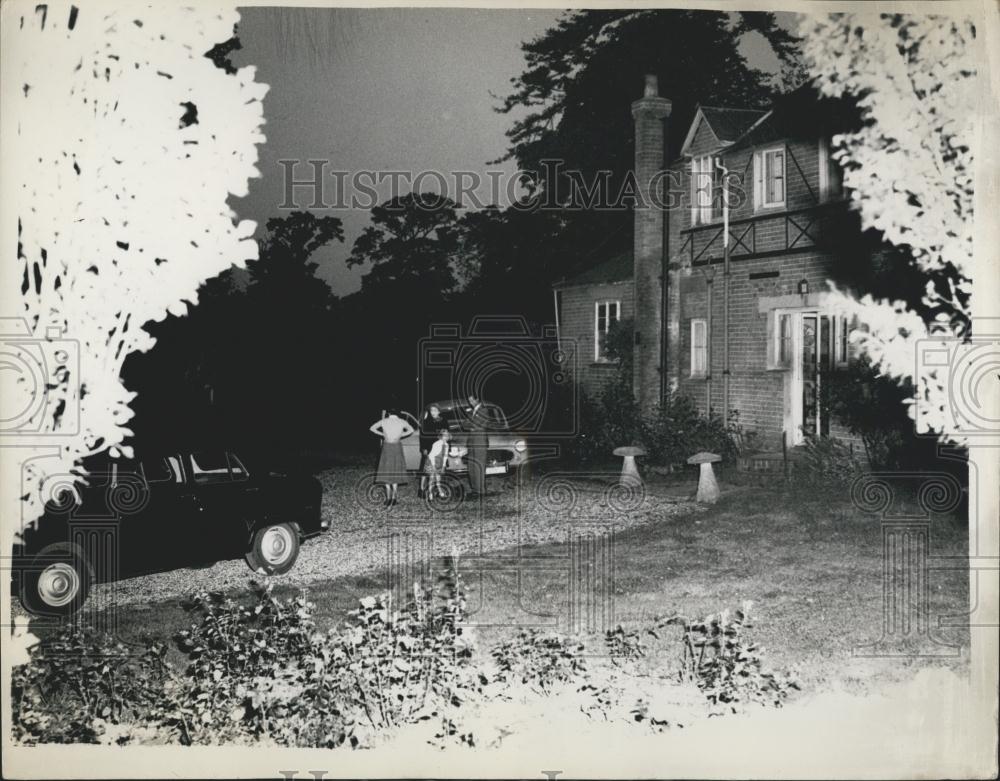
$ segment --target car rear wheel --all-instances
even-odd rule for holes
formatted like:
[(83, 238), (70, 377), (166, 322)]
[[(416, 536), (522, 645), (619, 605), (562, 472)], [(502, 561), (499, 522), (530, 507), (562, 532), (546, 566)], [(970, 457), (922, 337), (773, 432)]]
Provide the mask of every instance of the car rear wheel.
[(75, 546), (68, 543), (55, 543), (45, 547), (35, 556), (29, 568), (25, 571), (20, 592), (20, 600), (25, 610), (35, 615), (66, 616), (78, 611), (85, 602), (94, 578), (93, 570), (83, 553)]
[(255, 533), (249, 550), (245, 556), (250, 567), (256, 572), (269, 575), (283, 574), (291, 569), (299, 554), (300, 542), (298, 531), (291, 524), (283, 523), (262, 527)]

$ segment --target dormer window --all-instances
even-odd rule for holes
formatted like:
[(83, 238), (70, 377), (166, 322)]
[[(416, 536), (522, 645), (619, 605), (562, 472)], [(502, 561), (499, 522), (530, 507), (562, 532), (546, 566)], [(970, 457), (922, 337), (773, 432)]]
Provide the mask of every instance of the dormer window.
[(755, 209), (761, 209), (784, 208), (786, 203), (785, 180), (785, 150), (782, 146), (758, 151), (754, 153), (755, 185)]

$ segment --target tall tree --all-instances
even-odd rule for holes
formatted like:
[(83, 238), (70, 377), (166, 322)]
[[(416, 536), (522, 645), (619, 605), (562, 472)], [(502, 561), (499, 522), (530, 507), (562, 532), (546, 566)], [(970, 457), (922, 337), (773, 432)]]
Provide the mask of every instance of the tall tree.
[[(503, 113), (528, 110), (507, 132), (509, 145), (503, 159), (514, 159), (527, 174), (537, 200), (550, 207), (569, 191), (565, 171), (574, 171), (590, 184), (606, 173), (608, 200), (615, 200), (634, 164), (633, 121), (630, 104), (642, 95), (645, 73), (658, 75), (660, 94), (673, 100), (667, 151), (671, 158), (680, 151), (683, 132), (692, 120), (697, 104), (754, 108), (763, 106), (773, 94), (773, 77), (749, 65), (738, 44), (749, 31), (764, 35), (781, 62), (794, 66), (797, 49), (795, 37), (776, 23), (772, 13), (732, 14), (713, 11), (663, 10), (588, 10), (567, 12), (553, 28), (523, 47), (528, 67), (512, 81), (512, 90), (497, 110)], [(632, 238), (630, 204), (622, 202), (614, 209), (565, 209), (559, 237), (559, 255), (581, 267), (628, 248)], [(559, 277), (571, 268), (552, 268), (551, 277)], [(560, 171), (546, 161), (559, 161)]]
[(362, 277), (362, 292), (382, 292), (411, 290), (419, 295), (432, 294), (446, 295), (456, 289), (456, 255), (461, 242), (457, 213), (459, 205), (450, 199), (433, 193), (410, 193), (395, 197), (371, 209), (371, 223), (357, 239), (346, 262), (349, 267), (370, 264), (369, 271)]
[(919, 341), (932, 333), (968, 338), (970, 318), (974, 180), (973, 144), (975, 128), (977, 88), (972, 48), (976, 30), (970, 20), (899, 14), (868, 15), (836, 14), (803, 18), (801, 29), (809, 68), (819, 88), (828, 96), (855, 95), (865, 123), (859, 130), (835, 137), (835, 157), (845, 169), (844, 182), (864, 227), (878, 230), (887, 241), (908, 254), (911, 266), (923, 277), (923, 295), (916, 299), (878, 300), (869, 295), (859, 301), (844, 294), (841, 304), (858, 315), (868, 328), (857, 336), (880, 374), (891, 378), (916, 381), (919, 402), (912, 407), (920, 431), (935, 431), (952, 440), (962, 439), (951, 410), (947, 376), (937, 369), (918, 376)]

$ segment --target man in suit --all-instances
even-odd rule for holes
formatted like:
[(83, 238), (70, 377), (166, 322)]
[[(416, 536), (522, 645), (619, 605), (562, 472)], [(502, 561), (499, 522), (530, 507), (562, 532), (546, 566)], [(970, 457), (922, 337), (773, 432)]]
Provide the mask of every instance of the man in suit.
[(472, 411), (469, 414), (469, 431), (466, 445), (469, 477), (472, 493), (469, 498), (478, 498), (486, 494), (485, 475), (488, 448), (489, 446), (488, 431), (490, 419), (481, 399), (471, 393), (467, 398)]

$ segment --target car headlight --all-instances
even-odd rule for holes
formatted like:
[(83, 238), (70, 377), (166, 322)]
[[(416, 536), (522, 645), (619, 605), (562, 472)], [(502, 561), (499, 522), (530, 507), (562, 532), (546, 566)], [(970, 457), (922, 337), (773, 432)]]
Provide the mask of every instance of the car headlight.
[(517, 452), (522, 453), (527, 450), (527, 442), (524, 440), (517, 440), (514, 445), (514, 447)]

